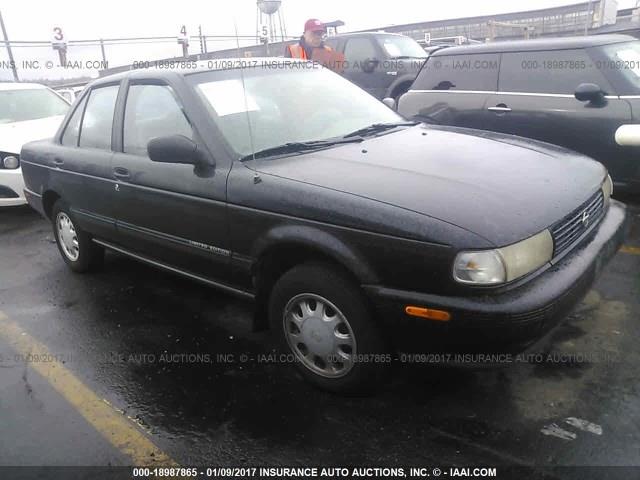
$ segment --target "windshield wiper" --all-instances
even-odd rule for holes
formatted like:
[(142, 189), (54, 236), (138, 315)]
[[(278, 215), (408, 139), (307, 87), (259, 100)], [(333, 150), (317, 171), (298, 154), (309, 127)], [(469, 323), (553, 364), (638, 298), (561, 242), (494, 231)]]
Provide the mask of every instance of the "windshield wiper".
[(379, 133), (388, 130), (404, 126), (413, 126), (417, 125), (422, 122), (414, 121), (408, 121), (406, 122), (384, 123), (377, 123), (360, 129), (350, 133), (344, 136), (345, 139), (372, 134)]
[(352, 137), (346, 138), (341, 138), (334, 140), (326, 140), (303, 142), (291, 142), (281, 145), (265, 149), (245, 156), (241, 158), (241, 161), (250, 160), (254, 158), (262, 158), (280, 155), (310, 151), (329, 147), (342, 144), (362, 142), (364, 139), (355, 135)]

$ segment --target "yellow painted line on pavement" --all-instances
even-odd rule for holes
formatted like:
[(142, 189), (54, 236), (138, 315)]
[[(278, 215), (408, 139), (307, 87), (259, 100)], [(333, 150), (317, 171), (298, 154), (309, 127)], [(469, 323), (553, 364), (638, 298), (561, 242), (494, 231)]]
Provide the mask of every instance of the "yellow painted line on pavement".
[[(39, 361), (29, 363), (29, 367), (42, 376), (60, 394), (111, 444), (131, 459), (134, 466), (177, 466), (176, 462), (152, 443), (145, 433), (131, 420), (116, 410), (105, 400), (100, 398), (77, 378), (61, 363), (61, 362), (53, 361)], [(27, 358), (28, 354), (49, 360), (55, 359), (45, 346), (30, 336), (0, 311), (0, 337), (4, 337), (18, 353)]]
[(640, 255), (640, 247), (630, 246), (625, 246), (621, 247), (620, 252), (635, 255)]

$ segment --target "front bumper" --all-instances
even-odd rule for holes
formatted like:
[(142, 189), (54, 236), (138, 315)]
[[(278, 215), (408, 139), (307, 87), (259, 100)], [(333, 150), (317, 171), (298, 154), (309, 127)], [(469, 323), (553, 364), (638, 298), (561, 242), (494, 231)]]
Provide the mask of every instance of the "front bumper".
[(27, 203), (23, 193), (24, 187), (24, 182), (21, 168), (13, 170), (0, 169), (0, 207), (23, 205)]
[[(606, 215), (597, 228), (581, 241), (572, 252), (533, 280), (506, 292), (465, 297), (449, 297), (397, 290), (371, 285), (363, 287), (376, 308), (382, 323), (392, 340), (397, 350), (411, 352), (453, 351), (476, 352), (519, 351), (539, 339), (560, 322), (585, 295), (604, 266), (615, 254), (624, 240), (628, 226), (626, 208), (622, 203), (612, 200)], [(410, 317), (403, 311), (407, 305), (449, 311), (452, 318), (446, 322), (438, 322)]]

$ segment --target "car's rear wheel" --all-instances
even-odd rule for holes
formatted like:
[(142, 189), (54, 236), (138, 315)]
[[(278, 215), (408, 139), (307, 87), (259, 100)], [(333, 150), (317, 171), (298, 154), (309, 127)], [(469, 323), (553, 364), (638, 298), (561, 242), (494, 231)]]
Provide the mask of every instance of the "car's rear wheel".
[(103, 265), (104, 259), (104, 249), (97, 244), (93, 243), (90, 236), (79, 228), (66, 202), (59, 200), (53, 205), (52, 214), (53, 229), (56, 242), (63, 259), (72, 270), (81, 273), (97, 269)]
[(391, 360), (366, 300), (359, 288), (349, 277), (338, 269), (319, 263), (309, 263), (295, 267), (281, 277), (273, 288), (269, 304), (269, 313), (272, 330), (279, 336), (282, 347), (294, 361), (297, 368), (313, 384), (327, 390), (345, 393), (368, 391), (382, 383)]

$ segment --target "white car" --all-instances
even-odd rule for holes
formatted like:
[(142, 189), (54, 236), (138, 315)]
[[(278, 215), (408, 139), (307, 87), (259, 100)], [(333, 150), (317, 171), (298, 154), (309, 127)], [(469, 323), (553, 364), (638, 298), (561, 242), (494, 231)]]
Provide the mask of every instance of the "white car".
[(23, 144), (36, 140), (53, 137), (69, 107), (69, 103), (54, 91), (42, 85), (26, 83), (0, 83), (0, 207), (21, 205), (26, 203), (23, 190), (24, 186), (19, 155)]

